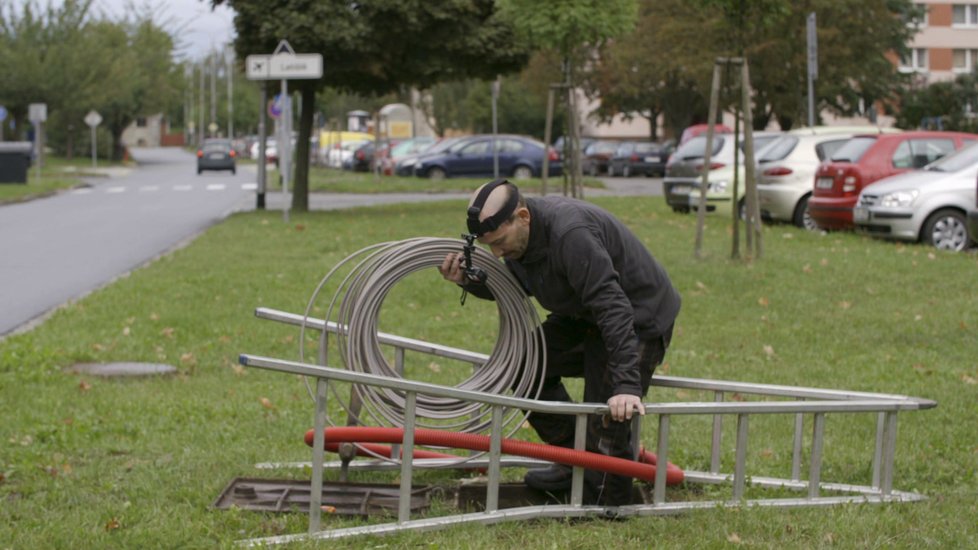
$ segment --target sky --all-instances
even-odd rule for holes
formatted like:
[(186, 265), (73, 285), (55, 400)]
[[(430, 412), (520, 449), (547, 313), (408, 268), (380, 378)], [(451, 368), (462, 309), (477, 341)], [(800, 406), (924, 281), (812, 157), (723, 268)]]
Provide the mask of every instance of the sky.
[(234, 36), (233, 21), (234, 11), (223, 4), (212, 11), (209, 0), (94, 0), (92, 7), (97, 12), (103, 11), (109, 15), (122, 16), (127, 5), (133, 5), (140, 10), (148, 8), (156, 15), (155, 20), (171, 33), (177, 41), (176, 57), (195, 59), (203, 56), (213, 49), (218, 51), (223, 45), (232, 41)]
[[(105, 13), (112, 19), (122, 18), (127, 6), (133, 6), (141, 13), (148, 10), (155, 15), (154, 20), (173, 35), (176, 41), (176, 49), (175, 56), (180, 59), (196, 59), (204, 56), (212, 50), (219, 50), (223, 45), (232, 41), (234, 36), (233, 21), (234, 12), (224, 4), (212, 11), (209, 0), (93, 0), (91, 9), (93, 14)], [(64, 3), (60, 0), (33, 0), (37, 6), (46, 7), (50, 1), (53, 6), (59, 6)], [(15, 0), (15, 4), (23, 5), (29, 0)]]

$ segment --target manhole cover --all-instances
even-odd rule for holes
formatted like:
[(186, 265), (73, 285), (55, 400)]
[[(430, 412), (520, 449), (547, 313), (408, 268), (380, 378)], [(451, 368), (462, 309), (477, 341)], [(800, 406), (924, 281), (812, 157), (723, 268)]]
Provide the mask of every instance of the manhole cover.
[(77, 364), (69, 369), (70, 372), (80, 374), (86, 374), (105, 377), (115, 377), (161, 375), (171, 374), (178, 371), (173, 365), (148, 363), (126, 362), (117, 362), (115, 363), (87, 363)]

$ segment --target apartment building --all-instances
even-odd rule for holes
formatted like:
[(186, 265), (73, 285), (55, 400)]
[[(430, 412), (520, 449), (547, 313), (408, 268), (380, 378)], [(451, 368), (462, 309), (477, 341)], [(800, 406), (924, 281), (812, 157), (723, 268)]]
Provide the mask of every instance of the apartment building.
[(918, 33), (911, 42), (909, 51), (898, 61), (899, 71), (919, 74), (925, 82), (952, 80), (957, 74), (974, 71), (978, 61), (978, 0), (959, 0), (955, 2), (949, 2), (937, 0), (918, 0), (914, 3), (926, 8), (926, 15)]

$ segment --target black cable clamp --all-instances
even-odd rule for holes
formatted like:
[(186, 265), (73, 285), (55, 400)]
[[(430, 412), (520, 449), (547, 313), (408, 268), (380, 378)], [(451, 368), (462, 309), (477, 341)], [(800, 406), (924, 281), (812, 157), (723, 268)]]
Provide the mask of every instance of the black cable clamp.
[[(476, 238), (476, 234), (461, 234), (462, 238), (467, 242), (463, 247), (463, 270), (465, 277), (469, 283), (485, 284), (488, 278), (487, 271), (473, 265), (472, 258), (472, 253), (475, 248), (474, 242)], [(467, 291), (463, 288), (460, 304), (464, 306), (467, 294)]]

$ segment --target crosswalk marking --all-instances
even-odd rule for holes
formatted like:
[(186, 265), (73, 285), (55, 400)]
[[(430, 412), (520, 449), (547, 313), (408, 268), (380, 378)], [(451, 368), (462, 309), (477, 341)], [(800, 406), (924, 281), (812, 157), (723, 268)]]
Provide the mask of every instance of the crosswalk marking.
[(70, 194), (81, 195), (86, 195), (98, 192), (110, 194), (118, 194), (130, 191), (142, 193), (149, 193), (169, 190), (179, 192), (187, 192), (195, 190), (217, 191), (234, 190), (239, 186), (242, 191), (255, 191), (258, 187), (257, 183), (253, 182), (248, 182), (237, 185), (233, 184), (229, 185), (224, 183), (213, 183), (203, 186), (191, 184), (177, 184), (173, 185), (168, 188), (163, 188), (159, 185), (131, 186), (105, 186), (81, 187), (70, 190)]

